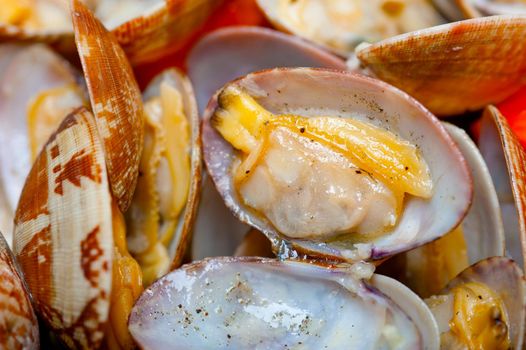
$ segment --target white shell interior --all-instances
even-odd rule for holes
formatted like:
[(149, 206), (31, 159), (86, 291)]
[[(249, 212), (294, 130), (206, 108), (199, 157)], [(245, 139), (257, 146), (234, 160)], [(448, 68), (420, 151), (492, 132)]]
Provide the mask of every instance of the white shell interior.
[(329, 269), (306, 263), (253, 258), (245, 259), (219, 258), (194, 263), (168, 274), (145, 291), (135, 306), (130, 317), (129, 328), (132, 335), (142, 348), (149, 349), (168, 348), (174, 344), (186, 349), (267, 349), (272, 348), (351, 349), (381, 349), (388, 348), (413, 349), (420, 348), (424, 339), (416, 326), (398, 305), (379, 291), (360, 281), (362, 271), (350, 269)]

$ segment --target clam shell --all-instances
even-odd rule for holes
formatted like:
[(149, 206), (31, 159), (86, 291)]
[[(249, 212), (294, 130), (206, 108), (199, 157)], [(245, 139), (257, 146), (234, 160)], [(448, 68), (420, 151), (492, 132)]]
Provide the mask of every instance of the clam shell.
[(494, 15), (526, 15), (526, 6), (523, 2), (515, 0), (516, 1), (475, 0), (458, 0), (458, 6), (461, 11), (466, 17), (471, 18)]
[(73, 0), (71, 10), (76, 43), (83, 67), (98, 131), (103, 143), (112, 192), (122, 212), (126, 211), (130, 203), (137, 181), (139, 163), (143, 145), (144, 122), (143, 109), (140, 91), (136, 82), (130, 65), (123, 51), (115, 39), (94, 16), (92, 12), (78, 0)]
[(203, 111), (210, 97), (224, 84), (234, 79), (255, 71), (277, 67), (319, 67), (339, 69), (345, 69), (345, 64), (343, 60), (324, 51), (317, 46), (296, 37), (265, 28), (245, 26), (219, 29), (207, 35), (197, 43), (190, 53), (187, 60), (188, 73), (196, 89), (197, 99), (200, 110)]
[(526, 16), (494, 16), (463, 21), (439, 26), (397, 36), (371, 45), (358, 48), (356, 54), (360, 61), (377, 77), (403, 90), (418, 100), (434, 113), (440, 116), (448, 116), (482, 108), (487, 104), (500, 102), (512, 94), (525, 84), (524, 73), (526, 69), (526, 41), (522, 39), (526, 36)]
[(5, 207), (2, 211), (8, 224), (0, 227), (11, 236), (14, 213), (26, 177), (30, 170), (32, 163), (27, 123), (27, 108), (31, 101), (39, 93), (45, 90), (75, 83), (78, 75), (67, 62), (43, 44), (26, 45), (14, 44), (1, 44), (0, 49), (0, 161), (2, 165), (0, 169), (0, 192), (4, 192), (5, 200), (0, 206)]
[[(427, 349), (438, 349), (438, 330), (431, 314), (423, 302), (405, 287), (384, 277), (373, 278), (372, 282), (361, 280), (369, 277), (373, 270), (362, 264), (350, 267), (326, 267), (307, 262), (288, 261), (260, 258), (235, 258), (223, 257), (195, 262), (170, 273), (156, 282), (143, 293), (136, 303), (129, 320), (129, 331), (142, 349), (160, 349), (171, 348), (175, 343), (186, 349), (200, 349), (204, 347), (222, 348), (283, 348), (296, 346), (310, 348), (341, 348), (343, 344), (351, 348), (362, 348), (371, 346), (381, 331), (385, 314), (378, 320), (377, 307), (389, 309), (402, 348), (422, 348), (425, 340)], [(339, 327), (346, 329), (340, 332)]]
[(444, 123), (444, 126), (459, 148), (465, 159), (471, 172), (473, 181), (473, 197), (472, 204), (467, 214), (462, 223), (463, 231), (467, 246), (470, 265), (489, 257), (496, 256), (503, 256), (505, 251), (505, 236), (498, 198), (488, 167), (476, 145), (467, 134), (464, 130), (448, 123)]
[(134, 18), (111, 30), (126, 53), (129, 59), (134, 65), (151, 61), (176, 50), (195, 32), (199, 29), (224, 0), (188, 0), (182, 1), (164, 0), (139, 17)]
[(108, 315), (111, 285), (113, 240), (112, 232), (111, 199), (103, 153), (103, 147), (98, 137), (94, 118), (85, 108), (80, 108), (67, 117), (56, 132), (51, 137), (34, 164), (24, 186), (15, 217), (14, 250), (34, 299), (37, 314), (69, 347), (82, 348), (98, 348), (103, 338), (105, 325)]
[[(471, 266), (458, 275), (440, 294), (448, 294), (453, 287), (470, 282), (477, 282), (485, 284), (501, 298), (507, 311), (508, 321), (508, 331), (510, 336), (511, 344), (513, 349), (521, 349), (523, 345), (526, 315), (526, 281), (522, 271), (513, 260), (505, 257), (493, 257), (481, 261)], [(440, 328), (450, 329), (446, 323), (442, 325), (443, 321), (449, 322), (449, 319), (431, 307), (431, 311), (434, 313)]]
[(201, 187), (201, 173), (202, 169), (201, 160), (201, 134), (199, 117), (195, 97), (192, 86), (188, 78), (176, 69), (170, 69), (165, 71), (154, 79), (144, 93), (145, 99), (160, 94), (159, 88), (163, 81), (168, 83), (180, 91), (183, 98), (183, 104), (184, 112), (188, 119), (190, 127), (190, 145), (191, 149), (190, 160), (191, 174), (188, 198), (184, 210), (180, 215), (180, 219), (174, 237), (171, 242), (170, 247), (170, 256), (172, 257), (171, 270), (180, 266), (190, 244), (199, 203)]
[(209, 122), (217, 106), (217, 94), (210, 102), (204, 114), (203, 131), (203, 149), (207, 169), (226, 204), (238, 218), (261, 231), (271, 240), (274, 248), (291, 248), (301, 253), (338, 260), (379, 259), (429, 242), (448, 232), (460, 223), (467, 211), (471, 201), (472, 191), (471, 178), (465, 160), (441, 124), (422, 106), (405, 94), (389, 85), (373, 79), (345, 72), (304, 68), (291, 69), (283, 68), (253, 73), (230, 83), (245, 90), (265, 108), (275, 114), (293, 114), (308, 117), (322, 114), (363, 120), (396, 133), (419, 148), (429, 167), (434, 185), (434, 196), (429, 200), (423, 200), (412, 197), (405, 200), (405, 209), (394, 229), (383, 236), (371, 240), (370, 244), (355, 246), (348, 241), (318, 242), (286, 238), (280, 235), (267, 219), (253, 214), (243, 205), (234, 188), (230, 169), (236, 153), (231, 145), (221, 137)]
[(0, 336), (0, 348), (5, 349), (28, 349), (35, 350), (40, 348), (38, 321), (32, 307), (30, 296), (23, 278), (23, 274), (19, 270), (14, 257), (9, 247), (2, 234), (0, 232), (0, 279), (2, 282), (0, 289)]
[(483, 113), (479, 145), (482, 154), (486, 160), (496, 187), (503, 212), (506, 240), (506, 248), (515, 260), (521, 262), (526, 254), (526, 153), (517, 137), (513, 132), (505, 118), (496, 107), (490, 106)]

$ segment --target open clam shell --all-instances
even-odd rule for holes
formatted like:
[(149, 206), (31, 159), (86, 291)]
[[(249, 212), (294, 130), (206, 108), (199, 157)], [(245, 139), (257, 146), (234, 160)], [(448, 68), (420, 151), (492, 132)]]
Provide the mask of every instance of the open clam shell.
[(526, 255), (526, 184), (525, 180), (526, 172), (526, 153), (504, 117), (495, 107), (489, 106), (484, 112), (482, 120), (479, 147), (487, 163), (496, 188), (503, 215), (506, 238), (506, 249), (515, 261), (523, 262)]
[(96, 119), (98, 131), (103, 143), (112, 192), (121, 210), (125, 212), (129, 205), (137, 182), (138, 170), (143, 144), (144, 120), (141, 94), (129, 63), (122, 49), (117, 42), (114, 36), (110, 34), (88, 8), (78, 0), (73, 0), (71, 11), (76, 42), (90, 96), (92, 108)]
[(217, 94), (210, 102), (204, 115), (203, 130), (203, 142), (204, 158), (209, 172), (226, 204), (240, 220), (260, 230), (270, 238), (275, 249), (288, 247), (301, 253), (339, 260), (378, 259), (418, 246), (433, 240), (448, 232), (461, 222), (470, 204), (472, 193), (472, 183), (464, 158), (441, 124), (418, 103), (402, 92), (382, 82), (358, 75), (337, 71), (304, 68), (290, 69), (283, 68), (254, 73), (227, 84), (244, 90), (268, 111), (277, 114), (293, 114), (308, 117), (323, 115), (361, 120), (395, 133), (417, 146), (428, 165), (434, 187), (434, 193), (430, 199), (424, 200), (409, 196), (405, 201), (403, 212), (392, 230), (363, 244), (355, 244), (345, 238), (324, 241), (284, 237), (268, 219), (252, 211), (244, 204), (234, 188), (232, 166), (237, 156), (235, 149), (211, 126), (210, 119), (218, 107)]
[(371, 266), (360, 264), (350, 267), (327, 267), (305, 262), (287, 261), (259, 258), (216, 258), (196, 262), (172, 272), (161, 279), (144, 292), (135, 305), (129, 320), (129, 329), (139, 346), (145, 349), (168, 349), (175, 343), (186, 349), (200, 349), (210, 347), (217, 349), (230, 348), (282, 348), (295, 346), (313, 348), (365, 348), (374, 345), (388, 347), (399, 340), (401, 348), (422, 348), (437, 349), (439, 341), (436, 324), (423, 302), (406, 288), (394, 281), (394, 286), (386, 277), (367, 281), (372, 272)]
[[(196, 101), (190, 81), (181, 73), (173, 68), (163, 72), (152, 81), (144, 93), (144, 101), (161, 97), (161, 84), (167, 84), (180, 93), (183, 113), (189, 127), (189, 141), (183, 151), (189, 157), (189, 172), (188, 180), (177, 173), (161, 173), (160, 164), (156, 171), (155, 188), (138, 187), (127, 215), (127, 223), (132, 223), (127, 234), (128, 247), (132, 254), (139, 254), (151, 248), (151, 245), (158, 241), (157, 234), (149, 244), (144, 243), (144, 225), (147, 221), (146, 217), (152, 213), (143, 213), (144, 195), (137, 192), (147, 190), (148, 194), (148, 200), (163, 201), (158, 197), (165, 196), (164, 201), (170, 202), (170, 197), (175, 196), (174, 190), (175, 184), (166, 181), (189, 181), (184, 208), (176, 218), (169, 217), (159, 218), (160, 223), (168, 226), (168, 221), (175, 220), (177, 223), (173, 237), (168, 243), (172, 268), (177, 268), (182, 262), (190, 242), (200, 197), (201, 169), (201, 148), (200, 125)], [(178, 130), (165, 130), (164, 125), (170, 124), (157, 125), (165, 138), (179, 137), (183, 135), (173, 134)], [(163, 110), (164, 118), (168, 118), (167, 112)], [(169, 153), (166, 149), (158, 152)], [(153, 147), (163, 148), (160, 144)], [(160, 209), (156, 212), (160, 215)], [(162, 274), (167, 273), (166, 269)]]
[(339, 54), (346, 56), (360, 43), (364, 41), (376, 41), (406, 32), (424, 28), (444, 23), (444, 20), (429, 2), (420, 0), (401, 3), (382, 1), (329, 1), (307, 0), (294, 1), (284, 0), (257, 0), (258, 4), (271, 23), (279, 29), (311, 40)]
[(480, 283), (490, 288), (503, 303), (507, 321), (506, 327), (506, 331), (509, 336), (512, 349), (521, 349), (524, 339), (524, 335), (526, 315), (526, 281), (520, 268), (510, 259), (503, 257), (494, 257), (480, 261), (462, 272), (453, 280), (448, 285), (439, 295), (447, 298), (437, 301), (436, 297), (426, 300), (437, 321), (441, 333), (446, 333), (450, 331), (450, 321), (453, 317), (455, 311), (447, 301), (448, 298), (452, 298), (452, 290), (455, 288), (471, 282)]
[(400, 35), (368, 46), (359, 47), (356, 51), (356, 55), (365, 67), (377, 77), (403, 90), (418, 100), (434, 113), (440, 116), (448, 116), (482, 108), (487, 104), (500, 102), (524, 85), (524, 72), (526, 68), (526, 42), (522, 39), (526, 34), (526, 16), (495, 16), (474, 19), (448, 24)]
[(105, 325), (108, 315), (111, 284), (113, 244), (111, 199), (102, 145), (99, 140), (93, 116), (82, 107), (66, 118), (57, 131), (49, 140), (35, 162), (24, 186), (15, 217), (14, 250), (34, 299), (37, 313), (48, 326), (70, 347), (83, 348), (97, 348), (103, 339)]
[[(11, 236), (12, 228), (11, 224), (21, 191), (32, 164), (31, 145), (29, 133), (28, 108), (38, 94), (46, 90), (75, 84), (79, 74), (63, 59), (46, 46), (42, 44), (27, 45), (17, 44), (2, 44), (0, 48), (0, 161), (2, 165), (0, 169), (0, 185), (5, 196), (5, 200), (1, 205), (6, 208), (2, 211), (9, 224), (2, 229)], [(62, 114), (58, 119), (65, 118)]]
[(4, 349), (39, 349), (39, 331), (37, 319), (32, 306), (30, 297), (22, 274), (17, 267), (15, 259), (9, 247), (2, 234), (0, 232), (0, 279), (2, 283), (0, 290), (0, 330), (0, 347)]

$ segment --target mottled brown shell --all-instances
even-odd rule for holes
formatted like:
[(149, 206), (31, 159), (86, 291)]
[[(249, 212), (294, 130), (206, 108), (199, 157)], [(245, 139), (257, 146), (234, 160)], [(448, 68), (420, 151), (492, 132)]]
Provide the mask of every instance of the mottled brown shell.
[[(484, 112), (482, 126), (481, 135), (485, 134), (487, 128), (491, 127), (495, 128), (498, 133), (506, 165), (516, 210), (518, 217), (519, 238), (522, 245), (522, 257), (526, 256), (526, 153), (519, 140), (510, 127), (506, 119), (495, 106), (488, 106)], [(496, 147), (499, 145), (487, 145), (486, 147), (491, 146)], [(512, 240), (507, 238), (509, 245)], [(511, 233), (507, 232), (508, 236)], [(481, 142), (484, 142), (481, 138)]]
[(75, 39), (83, 67), (98, 131), (102, 140), (112, 191), (121, 211), (125, 212), (129, 205), (137, 182), (138, 168), (143, 145), (144, 121), (143, 108), (141, 94), (129, 63), (122, 49), (115, 39), (94, 16), (90, 10), (78, 0), (72, 0), (72, 14)]
[(104, 337), (104, 326), (108, 317), (112, 267), (111, 261), (113, 248), (111, 202), (102, 145), (98, 138), (94, 117), (83, 107), (66, 117), (56, 133), (52, 135), (35, 162), (26, 181), (15, 216), (14, 250), (34, 299), (37, 314), (68, 346), (78, 348), (97, 348)]
[(0, 279), (1, 283), (0, 288), (0, 348), (5, 349), (39, 349), (39, 332), (37, 319), (32, 307), (30, 298), (21, 274), (18, 270), (16, 263), (7, 243), (0, 232)]
[(149, 62), (178, 49), (196, 30), (200, 28), (214, 11), (225, 0), (165, 0), (162, 6), (154, 8), (147, 14), (132, 19), (112, 30), (113, 33), (123, 48), (133, 65), (140, 63)]
[(482, 108), (491, 103), (498, 103), (516, 91), (525, 84), (526, 60), (526, 16), (494, 16), (463, 21), (439, 26), (398, 36), (367, 46), (357, 49), (357, 56), (364, 66), (377, 77), (403, 90), (418, 100), (434, 113), (440, 116), (448, 116)]

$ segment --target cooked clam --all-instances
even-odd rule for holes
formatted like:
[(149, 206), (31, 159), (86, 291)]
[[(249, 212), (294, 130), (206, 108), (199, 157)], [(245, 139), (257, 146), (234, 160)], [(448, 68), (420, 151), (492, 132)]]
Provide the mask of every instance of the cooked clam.
[(176, 344), (186, 349), (267, 348), (387, 348), (423, 348), (438, 349), (438, 335), (435, 321), (421, 300), (396, 281), (379, 276), (370, 280), (372, 269), (371, 265), (359, 264), (349, 267), (327, 267), (305, 262), (276, 260), (260, 258), (216, 258), (195, 262), (170, 273), (155, 283), (143, 293), (137, 302), (130, 317), (129, 326), (130, 331), (140, 347), (146, 349), (167, 349)]
[(387, 38), (395, 35), (444, 23), (444, 20), (434, 8), (431, 3), (425, 0), (393, 1), (356, 1), (290, 0), (257, 0), (260, 7), (269, 19), (277, 28), (311, 40), (343, 55), (347, 55), (360, 43), (364, 41), (372, 42)]
[(470, 204), (472, 192), (471, 179), (464, 159), (441, 124), (411, 98), (386, 84), (360, 76), (341, 72), (303, 68), (299, 69), (277, 69), (251, 74), (227, 85), (209, 102), (203, 126), (204, 155), (208, 170), (226, 204), (238, 218), (267, 234), (275, 248), (288, 246), (299, 252), (338, 260), (379, 259), (433, 240), (453, 229), (463, 218)]
[(520, 269), (512, 260), (502, 257), (494, 257), (482, 261), (465, 270), (449, 283), (447, 287), (437, 295), (426, 300), (437, 321), (441, 335), (441, 349), (521, 349), (523, 344), (526, 312), (526, 287), (523, 273)]
[(140, 174), (136, 190), (129, 209), (126, 213), (127, 241), (129, 250), (139, 262), (142, 268), (145, 285), (149, 285), (152, 281), (166, 273), (171, 263), (174, 268), (180, 266), (189, 243), (199, 200), (201, 161), (200, 130), (196, 103), (190, 83), (182, 74), (175, 70), (168, 70), (156, 78), (144, 92), (145, 108), (145, 141), (139, 169)]

